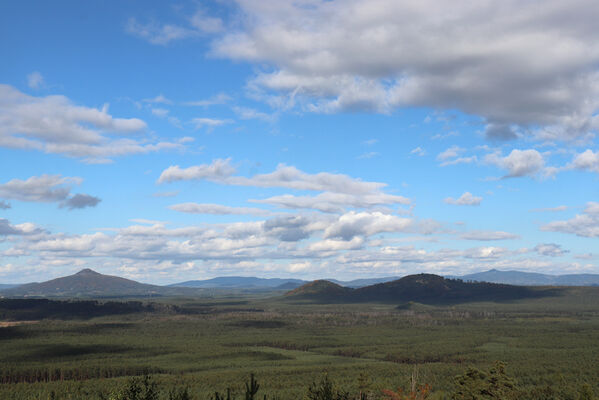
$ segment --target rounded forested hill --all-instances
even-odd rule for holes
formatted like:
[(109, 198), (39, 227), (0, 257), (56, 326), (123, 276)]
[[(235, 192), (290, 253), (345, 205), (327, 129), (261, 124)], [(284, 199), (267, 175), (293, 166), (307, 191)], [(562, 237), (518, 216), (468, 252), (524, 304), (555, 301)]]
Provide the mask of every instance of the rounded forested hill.
[(321, 300), (342, 300), (354, 290), (326, 280), (315, 280), (315, 281), (307, 283), (297, 288), (286, 293), (286, 297), (303, 298)]
[(407, 276), (390, 282), (377, 284), (356, 289), (346, 288), (328, 281), (313, 281), (287, 293), (288, 297), (317, 300), (321, 301), (325, 300), (339, 302), (398, 302), (413, 301), (431, 304), (468, 302), (473, 301), (504, 301), (532, 297), (538, 297), (554, 294), (550, 291), (518, 286), (481, 282), (467, 282), (457, 279), (448, 279), (432, 274), (419, 274)]

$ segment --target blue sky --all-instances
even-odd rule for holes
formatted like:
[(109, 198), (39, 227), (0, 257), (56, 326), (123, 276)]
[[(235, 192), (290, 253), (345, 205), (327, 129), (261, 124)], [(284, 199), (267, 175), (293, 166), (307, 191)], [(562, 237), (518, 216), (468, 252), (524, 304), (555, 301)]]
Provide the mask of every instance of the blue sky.
[(489, 4), (393, 1), (218, 1), (166, 2), (133, 1), (108, 3), (20, 1), (0, 5), (0, 224), (0, 282), (9, 283), (49, 279), (85, 268), (159, 284), (226, 275), (344, 279), (417, 273), (462, 274), (496, 268), (552, 273), (599, 273), (599, 150), (596, 137), (599, 126), (599, 30), (596, 25), (599, 11), (588, 0), (566, 5), (561, 1)]

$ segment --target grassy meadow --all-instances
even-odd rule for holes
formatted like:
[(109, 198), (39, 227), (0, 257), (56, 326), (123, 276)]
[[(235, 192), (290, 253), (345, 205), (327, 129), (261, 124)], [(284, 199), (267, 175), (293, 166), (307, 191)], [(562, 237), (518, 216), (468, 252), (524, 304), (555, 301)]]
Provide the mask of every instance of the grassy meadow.
[[(487, 371), (497, 359), (507, 364), (507, 372), (524, 394), (522, 398), (580, 398), (579, 389), (586, 383), (599, 395), (599, 288), (566, 288), (556, 296), (497, 303), (470, 303), (433, 306), (415, 303), (398, 304), (321, 304), (293, 301), (280, 297), (238, 298), (152, 299), (153, 306), (143, 306), (136, 312), (84, 317), (5, 322), (0, 332), (0, 399), (108, 399), (111, 392), (127, 384), (132, 377), (150, 374), (160, 390), (160, 398), (168, 399), (171, 389), (187, 387), (192, 399), (208, 399), (230, 387), (235, 398), (243, 398), (244, 383), (252, 372), (261, 384), (259, 398), (305, 399), (308, 385), (321, 379), (324, 372), (339, 387), (353, 395), (362, 391), (369, 398), (380, 398), (383, 389), (407, 388), (412, 378), (432, 388), (431, 399), (451, 398), (455, 377), (471, 366)], [(23, 319), (16, 315), (4, 313), (4, 321)]]

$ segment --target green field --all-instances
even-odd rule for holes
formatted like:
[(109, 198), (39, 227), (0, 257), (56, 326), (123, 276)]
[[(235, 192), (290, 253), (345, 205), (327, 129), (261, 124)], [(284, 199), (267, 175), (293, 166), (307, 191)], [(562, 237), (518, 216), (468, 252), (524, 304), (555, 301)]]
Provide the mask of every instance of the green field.
[[(0, 399), (98, 399), (127, 384), (131, 377), (151, 374), (165, 400), (173, 388), (187, 387), (194, 399), (209, 399), (214, 393), (230, 387), (237, 398), (243, 398), (244, 382), (254, 372), (261, 385), (260, 394), (279, 399), (303, 399), (311, 382), (320, 380), (324, 372), (341, 388), (354, 396), (361, 390), (367, 392), (370, 398), (381, 398), (381, 390), (408, 386), (412, 376), (432, 387), (432, 399), (448, 398), (454, 389), (454, 378), (471, 366), (487, 370), (498, 360), (506, 362), (508, 374), (513, 377), (522, 394), (520, 398), (578, 399), (580, 388), (587, 383), (599, 395), (599, 288), (567, 288), (558, 296), (499, 303), (474, 303), (434, 306), (419, 304), (316, 304), (290, 301), (282, 298), (152, 299), (161, 305), (129, 314), (105, 315), (88, 319), (49, 319), (0, 328)], [(4, 313), (5, 320), (20, 317)]]

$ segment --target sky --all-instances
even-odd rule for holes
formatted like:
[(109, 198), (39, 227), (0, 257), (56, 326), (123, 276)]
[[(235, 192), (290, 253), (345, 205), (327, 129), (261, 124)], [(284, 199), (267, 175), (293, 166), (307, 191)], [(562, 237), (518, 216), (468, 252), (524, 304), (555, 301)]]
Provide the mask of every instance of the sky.
[(501, 1), (315, 0), (113, 1), (24, 1), (0, 3), (0, 283), (41, 281), (74, 273), (83, 268), (158, 284), (223, 276), (242, 276), (351, 279), (426, 273), (459, 275), (492, 269), (529, 271), (552, 274), (599, 273), (599, 9), (592, 0)]

